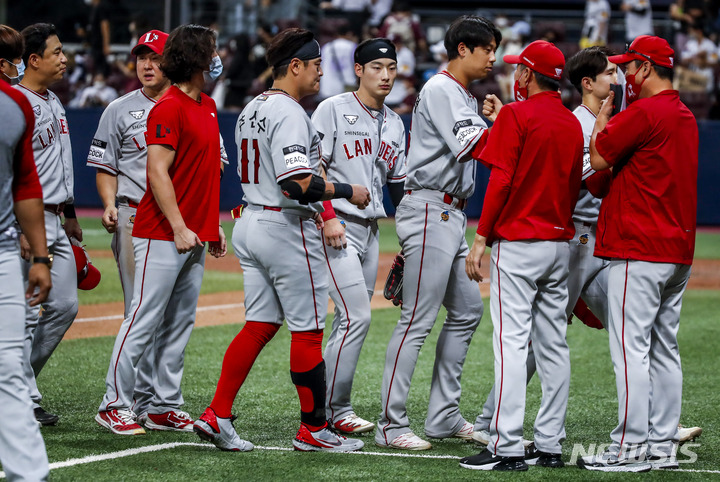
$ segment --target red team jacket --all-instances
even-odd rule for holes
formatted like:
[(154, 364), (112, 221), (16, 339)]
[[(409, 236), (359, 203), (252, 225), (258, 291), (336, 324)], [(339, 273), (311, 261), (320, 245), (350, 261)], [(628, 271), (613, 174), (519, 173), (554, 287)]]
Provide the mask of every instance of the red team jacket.
[[(203, 93), (199, 102), (192, 99), (174, 85), (155, 105), (149, 114), (145, 136), (148, 147), (154, 144), (170, 146), (176, 153), (169, 172), (174, 188), (178, 206), (187, 227), (198, 235), (201, 241), (217, 241), (219, 237), (220, 151), (220, 137), (215, 102)], [(172, 228), (160, 209), (154, 197), (149, 181), (147, 189), (138, 207), (133, 232), (135, 237), (173, 241), (174, 236)]]
[(599, 216), (595, 255), (601, 257), (669, 263), (692, 264), (695, 240), (697, 200), (698, 128), (694, 116), (680, 100), (678, 91), (667, 90), (651, 97), (637, 100), (611, 119), (604, 130), (597, 135), (596, 146), (598, 153), (613, 166), (613, 179), (609, 193), (602, 203)]
[(488, 244), (497, 239), (513, 241), (522, 240), (571, 240), (575, 232), (572, 216), (581, 186), (582, 162), (584, 143), (581, 125), (575, 116), (562, 105), (560, 95), (556, 92), (540, 92), (525, 101), (508, 104), (502, 107), (487, 139), (487, 144), (481, 154), (481, 161), (492, 168), (477, 232), (488, 238)]

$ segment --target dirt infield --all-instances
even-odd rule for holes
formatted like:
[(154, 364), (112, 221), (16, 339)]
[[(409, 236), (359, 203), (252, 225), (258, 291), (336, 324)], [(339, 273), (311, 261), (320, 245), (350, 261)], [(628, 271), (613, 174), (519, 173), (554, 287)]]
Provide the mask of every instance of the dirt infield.
[[(116, 335), (122, 322), (123, 302), (111, 303), (81, 306), (75, 322), (65, 336), (66, 339)], [(243, 291), (233, 291), (205, 295), (201, 295), (198, 305), (198, 311), (196, 319), (196, 326), (208, 326), (244, 322)], [(720, 289), (720, 260), (695, 260), (692, 271), (688, 289)], [(377, 280), (372, 305), (373, 309), (394, 307), (391, 303), (383, 298), (382, 291), (386, 276), (395, 256), (391, 254), (381, 254)], [(206, 269), (229, 272), (242, 272), (239, 264), (234, 256), (230, 255), (224, 259), (206, 258)], [(484, 282), (480, 283), (480, 291), (483, 296), (489, 296), (489, 257), (487, 257), (483, 269)], [(109, 250), (92, 250), (90, 254), (91, 258), (113, 256)], [(332, 312), (333, 306), (331, 301), (327, 312)]]

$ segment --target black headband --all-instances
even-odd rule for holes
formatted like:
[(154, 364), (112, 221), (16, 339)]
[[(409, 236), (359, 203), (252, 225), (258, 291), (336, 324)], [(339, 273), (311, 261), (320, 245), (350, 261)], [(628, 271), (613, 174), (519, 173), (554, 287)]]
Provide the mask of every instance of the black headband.
[(320, 44), (314, 39), (301, 46), (297, 51), (277, 62), (273, 67), (277, 69), (282, 66), (290, 63), (292, 59), (296, 58), (302, 61), (306, 61), (321, 57)]
[(355, 50), (354, 57), (355, 63), (362, 65), (377, 59), (386, 58), (397, 62), (396, 50), (394, 44), (387, 39), (381, 38), (374, 39), (365, 44), (360, 46)]

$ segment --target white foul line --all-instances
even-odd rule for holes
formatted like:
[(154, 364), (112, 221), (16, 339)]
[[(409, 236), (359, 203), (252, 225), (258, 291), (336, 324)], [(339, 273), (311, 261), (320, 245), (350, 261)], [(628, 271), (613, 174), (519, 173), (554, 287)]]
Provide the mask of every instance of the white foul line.
[[(102, 461), (116, 459), (139, 454), (159, 451), (184, 446), (188, 446), (208, 448), (213, 448), (213, 444), (205, 443), (179, 442), (152, 445), (115, 452), (70, 459), (60, 462), (56, 462), (49, 464), (50, 470), (68, 467)], [(457, 460), (461, 457), (448, 455), (436, 455), (401, 453), (371, 452), (355, 451), (357, 452), (343, 452), (342, 455), (361, 455), (408, 458), (443, 459)], [(712, 474), (720, 474), (720, 470), (680, 469), (676, 469), (671, 472), (705, 473)], [(293, 451), (293, 448), (283, 447), (271, 447), (257, 446), (254, 448), (259, 450), (280, 451)], [(0, 471), (0, 478), (5, 478), (5, 473)]]
[[(198, 307), (196, 312), (204, 312), (220, 310), (227, 309), (236, 309), (244, 307), (244, 303), (234, 303), (232, 304), (227, 304), (210, 306)], [(110, 315), (97, 317), (77, 318), (74, 323), (94, 322), (103, 321), (116, 320), (116, 319), (120, 320), (124, 319), (124, 315), (120, 314), (116, 315)]]

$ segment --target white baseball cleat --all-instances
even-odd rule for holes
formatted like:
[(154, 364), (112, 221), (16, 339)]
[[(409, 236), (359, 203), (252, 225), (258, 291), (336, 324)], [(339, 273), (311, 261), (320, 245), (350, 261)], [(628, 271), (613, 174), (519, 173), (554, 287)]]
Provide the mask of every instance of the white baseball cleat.
[(693, 441), (702, 434), (702, 427), (683, 427), (682, 425), (678, 425), (678, 442), (681, 444), (688, 442)]
[(303, 422), (293, 441), (293, 446), (295, 450), (302, 451), (342, 452), (347, 452), (360, 450), (364, 446), (364, 442), (358, 439), (349, 439), (342, 435), (336, 433), (327, 426), (319, 430), (312, 432)]
[(136, 416), (131, 410), (123, 409), (114, 409), (106, 411), (100, 411), (95, 417), (96, 422), (101, 426), (108, 429), (112, 432), (119, 435), (141, 435), (146, 433), (144, 429), (136, 423)]
[[(490, 435), (488, 430), (482, 430), (478, 431), (474, 431), (471, 436), (472, 440), (478, 444), (483, 445), (488, 445), (490, 442)], [(533, 443), (533, 440), (529, 440), (522, 438), (523, 447), (526, 449), (530, 447)]]
[(352, 412), (338, 421), (333, 423), (334, 429), (340, 432), (349, 434), (356, 433), (364, 433), (372, 431), (375, 427), (373, 423), (363, 419), (356, 415), (356, 414)]
[(473, 440), (474, 429), (474, 425), (466, 421), (460, 429), (451, 436), (452, 437), (461, 439), (467, 441)]
[(427, 450), (431, 449), (432, 445), (419, 437), (412, 432), (407, 432), (393, 439), (390, 443), (386, 445), (376, 442), (377, 445), (382, 447), (416, 451)]
[(213, 409), (208, 407), (205, 411), (195, 422), (193, 427), (196, 434), (202, 439), (212, 443), (221, 450), (228, 451), (247, 452), (253, 450), (254, 445), (248, 441), (240, 439), (232, 424), (233, 418), (223, 418), (217, 417)]

